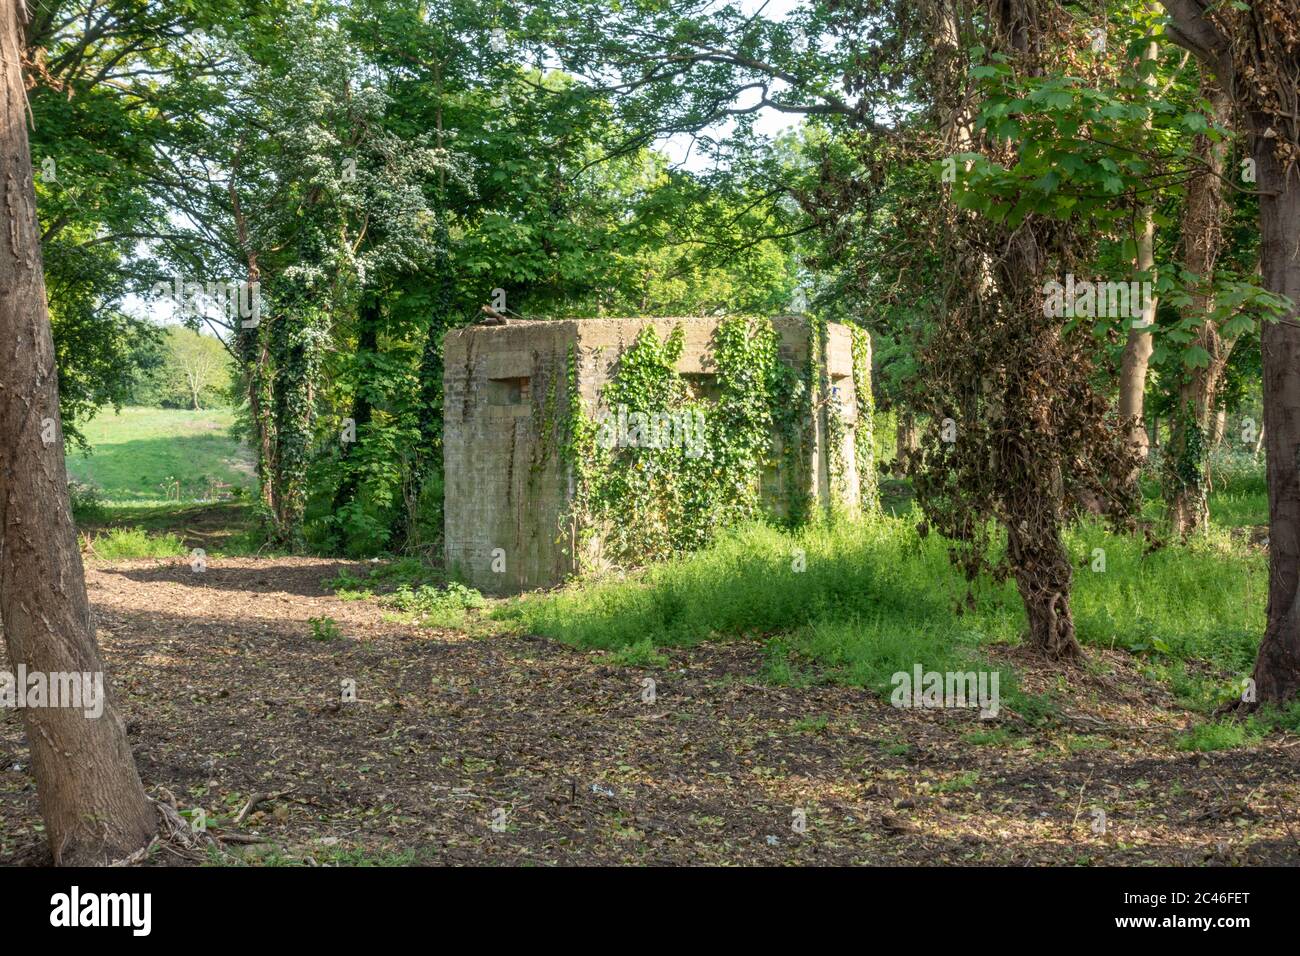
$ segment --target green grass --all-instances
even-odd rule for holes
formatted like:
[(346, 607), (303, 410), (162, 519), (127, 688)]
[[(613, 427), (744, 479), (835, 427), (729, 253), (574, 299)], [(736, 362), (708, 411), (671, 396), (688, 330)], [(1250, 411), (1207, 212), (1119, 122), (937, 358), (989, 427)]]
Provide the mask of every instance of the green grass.
[(1108, 534), (1096, 526), (1083, 526), (1070, 535), (1072, 551), (1084, 558), (1100, 547), (1105, 551), (1105, 572), (1092, 572), (1090, 560), (1077, 571), (1072, 604), (1081, 643), (1152, 653), (1166, 659), (1206, 661), (1218, 669), (1235, 673), (1249, 671), (1263, 630), (1267, 577), (1267, 557), (1259, 552), (1252, 553), (1232, 541), (1228, 532), (1214, 529), (1186, 545), (1169, 545), (1145, 555), (1142, 539)]
[(972, 789), (979, 783), (980, 779), (978, 772), (974, 771), (966, 771), (946, 780), (941, 781), (933, 785), (933, 791), (937, 793), (949, 793)]
[(1212, 520), (1223, 527), (1259, 526), (1268, 524), (1268, 506), (1267, 481), (1262, 458), (1258, 459), (1249, 454), (1222, 452), (1211, 458), (1209, 503)]
[(372, 595), (377, 591), (394, 591), (403, 588), (414, 590), (427, 585), (446, 584), (446, 577), (442, 572), (428, 565), (418, 558), (406, 557), (390, 561), (373, 563), (362, 576), (345, 570), (334, 577), (322, 581), (322, 586), (337, 592), (345, 592), (355, 596)]
[(481, 593), (459, 582), (446, 580), (445, 575), (416, 558), (403, 558), (388, 562), (378, 563), (359, 575), (347, 570), (321, 582), (323, 586), (333, 591), (341, 600), (362, 600), (377, 599), (379, 603), (400, 613), (386, 618), (430, 627), (472, 630), (487, 602)]
[(1185, 734), (1179, 737), (1176, 743), (1179, 750), (1210, 751), (1238, 748), (1248, 741), (1248, 729), (1245, 723), (1220, 721), (1198, 724)]
[[(766, 640), (769, 648), (768, 678), (779, 683), (830, 681), (867, 686), (886, 693), (892, 674), (921, 662), (926, 670), (968, 670), (981, 666), (980, 644), (1015, 639), (1018, 603), (1008, 588), (990, 585), (977, 599), (981, 615), (954, 616), (953, 609), (966, 591), (949, 566), (941, 541), (919, 541), (910, 521), (885, 517), (875, 521), (812, 526), (791, 534), (757, 524), (723, 535), (710, 549), (650, 568), (631, 579), (575, 586), (553, 594), (510, 603), (495, 611), (498, 618), (578, 646), (613, 650), (646, 645), (689, 645), (713, 638), (742, 636)], [(1016, 698), (1014, 675), (1001, 668), (1003, 699)]]
[(239, 525), (247, 520), (251, 505), (246, 501), (231, 501), (216, 503), (149, 501), (104, 504), (97, 503), (77, 516), (90, 526), (137, 527), (153, 533), (165, 532), (176, 527), (201, 521), (228, 526)]
[(1243, 719), (1231, 716), (1195, 725), (1175, 740), (1178, 749), (1193, 751), (1212, 751), (1238, 748), (1258, 741), (1274, 731), (1300, 732), (1300, 701), (1293, 701), (1287, 708), (1265, 707)]
[[(1267, 485), (1263, 461), (1250, 454), (1221, 449), (1211, 456), (1208, 501), (1212, 524), (1222, 528), (1257, 527), (1268, 524)], [(1141, 482), (1145, 499), (1144, 516), (1157, 521), (1164, 519), (1164, 510), (1160, 482), (1162, 466), (1156, 454)]]
[[(68, 475), (74, 483), (72, 501), (75, 520), (97, 556), (106, 559), (170, 557), (200, 546), (211, 556), (258, 553), (263, 542), (251, 531), (250, 520), (254, 486), (251, 456), (231, 434), (236, 415), (229, 409), (190, 411), (128, 406), (118, 415), (108, 410), (85, 425), (83, 431), (92, 448), (89, 454), (75, 450), (67, 456)], [(230, 488), (215, 488), (213, 482), (225, 482)], [(224, 501), (207, 498), (214, 490)]]
[(812, 717), (799, 719), (792, 725), (791, 729), (794, 733), (811, 736), (825, 733), (829, 726), (829, 719), (825, 714)]
[(1266, 491), (1254, 492), (1229, 492), (1211, 494), (1209, 502), (1212, 521), (1225, 527), (1256, 527), (1268, 524), (1268, 500)]
[(604, 656), (602, 661), (612, 666), (630, 668), (663, 667), (669, 663), (669, 658), (655, 650), (653, 645), (648, 639), (638, 643), (625, 645)]
[(342, 637), (342, 632), (336, 620), (328, 616), (308, 618), (313, 640), (323, 643), (330, 643)]
[(1268, 524), (1268, 498), (1266, 477), (1260, 464), (1252, 472), (1232, 468), (1225, 464), (1225, 468), (1212, 470), (1212, 480), (1209, 504), (1212, 522), (1223, 527), (1256, 527)]
[(91, 536), (90, 545), (95, 555), (106, 560), (152, 557), (170, 557), (183, 555), (189, 552), (180, 538), (172, 533), (151, 534), (140, 528), (115, 528)]
[(127, 406), (119, 413), (105, 411), (81, 427), (92, 453), (72, 452), (66, 458), (70, 479), (94, 487), (102, 500), (110, 502), (166, 501), (169, 494), (175, 499), (178, 481), (181, 500), (191, 501), (206, 498), (212, 481), (220, 481), (246, 491), (254, 486), (249, 453), (230, 435), (235, 413), (227, 409), (192, 411)]
[[(650, 639), (655, 645), (689, 645), (717, 636), (768, 636), (831, 621), (859, 619), (865, 628), (903, 621), (937, 627), (951, 620), (950, 609), (958, 595), (941, 545), (936, 538), (921, 544), (904, 520), (883, 519), (875, 523), (815, 526), (791, 534), (757, 524), (725, 533), (711, 548), (654, 566), (629, 579), (590, 583), (508, 605), (501, 615), (517, 617), (529, 627), (579, 646), (615, 649)], [(795, 571), (797, 549), (804, 553), (803, 571)]]
[(977, 730), (966, 733), (962, 737), (963, 741), (973, 746), (981, 746), (1015, 748), (1022, 748), (1028, 746), (1030, 742), (1025, 738), (1015, 736), (1009, 729), (1001, 727)]
[(158, 557), (187, 553), (194, 548), (203, 548), (210, 557), (258, 555), (269, 556), (280, 552), (269, 549), (250, 521), (252, 504), (245, 501), (205, 504), (162, 502), (138, 502), (110, 505), (74, 505), (74, 516), (80, 531), (90, 544), (94, 554), (104, 559)]

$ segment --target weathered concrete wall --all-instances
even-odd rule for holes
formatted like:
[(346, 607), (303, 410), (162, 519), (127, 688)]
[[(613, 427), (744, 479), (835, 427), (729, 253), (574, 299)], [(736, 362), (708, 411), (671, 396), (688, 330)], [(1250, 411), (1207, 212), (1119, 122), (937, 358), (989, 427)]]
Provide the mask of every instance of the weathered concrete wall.
[(475, 326), (447, 334), (444, 347), (444, 425), (445, 551), (448, 569), (489, 593), (507, 593), (560, 581), (574, 569), (567, 551), (558, 541), (560, 520), (570, 493), (555, 428), (550, 436), (541, 435), (542, 422), (549, 412), (552, 423), (564, 420), (567, 385), (564, 379), (568, 349), (577, 342), (576, 322), (564, 321), (488, 327)]
[[(487, 593), (509, 593), (557, 584), (577, 569), (573, 553), (578, 530), (565, 524), (574, 485), (561, 448), (563, 424), (569, 417), (567, 369), (570, 354), (577, 359), (576, 389), (587, 414), (594, 416), (604, 410), (599, 391), (615, 374), (620, 356), (648, 326), (663, 340), (680, 324), (685, 338), (678, 370), (707, 394), (714, 367), (711, 341), (722, 319), (692, 317), (655, 319), (603, 319), (513, 323), (502, 326), (474, 326), (449, 333), (444, 345), (445, 377), (444, 396), (445, 544), (447, 567)], [(812, 447), (799, 449), (803, 467), (793, 476), (782, 472), (779, 439), (774, 435), (773, 453), (763, 478), (763, 498), (775, 512), (784, 509), (788, 481), (802, 484), (811, 501), (830, 508), (833, 500), (852, 509), (859, 499), (853, 439), (857, 407), (853, 387), (851, 339), (847, 328), (831, 325), (821, 360), (820, 403), (808, 402)], [(772, 320), (780, 338), (780, 359), (801, 374), (808, 364), (809, 327), (802, 317), (783, 317)], [(826, 402), (835, 402), (845, 426), (835, 455), (827, 448), (832, 432)]]
[[(763, 499), (773, 513), (785, 517), (791, 489), (802, 493), (808, 501), (829, 509), (834, 500), (846, 508), (853, 508), (858, 499), (858, 484), (853, 448), (857, 411), (852, 372), (852, 347), (850, 333), (844, 326), (828, 325), (825, 349), (818, 358), (819, 378), (814, 384), (821, 394), (808, 396), (805, 413), (811, 417), (810, 446), (800, 448), (796, 456), (799, 466), (792, 474), (785, 465), (781, 436), (774, 435), (771, 459), (763, 477)], [(778, 353), (784, 363), (801, 375), (809, 364), (810, 332), (807, 320), (800, 316), (785, 316), (771, 320), (779, 338)], [(833, 456), (829, 448), (829, 402), (833, 402), (846, 426), (840, 456)], [(841, 466), (832, 482), (832, 461)]]

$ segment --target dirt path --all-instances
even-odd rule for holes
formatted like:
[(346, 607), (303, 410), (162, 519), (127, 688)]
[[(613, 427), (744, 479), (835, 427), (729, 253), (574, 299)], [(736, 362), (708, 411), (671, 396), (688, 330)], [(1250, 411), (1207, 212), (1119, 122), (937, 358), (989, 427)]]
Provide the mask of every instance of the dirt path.
[[(975, 745), (990, 727), (973, 716), (897, 710), (865, 691), (838, 687), (778, 688), (759, 679), (764, 654), (757, 643), (716, 644), (668, 652), (669, 666), (643, 669), (610, 668), (601, 657), (528, 636), (480, 638), (392, 622), (375, 604), (339, 601), (320, 586), (346, 564), (316, 559), (231, 559), (212, 562), (202, 575), (179, 561), (90, 562), (87, 582), (143, 779), (153, 794), (166, 786), (184, 806), (232, 817), (252, 793), (295, 789), (289, 798), (264, 805), (240, 828), (268, 842), (241, 852), (264, 861), (484, 863), (845, 863), (1294, 863), (1300, 860), (1300, 740), (1277, 739), (1251, 750), (1195, 755), (1173, 750), (1169, 733), (1190, 718), (1137, 674), (1126, 655), (1093, 656), (1103, 666), (1072, 672), (1065, 709), (1072, 723), (1048, 735), (1003, 719), (1011, 740)], [(43, 861), (45, 855), (19, 715), (0, 710), (0, 864)], [(344, 637), (327, 644), (313, 640), (310, 617), (336, 619)], [(1016, 659), (1024, 684), (1055, 682), (1055, 674)], [(340, 702), (343, 680), (356, 681), (357, 702)], [(1106, 833), (1092, 833), (1097, 807), (1106, 813)], [(643, 701), (645, 678), (655, 680), (655, 701)]]

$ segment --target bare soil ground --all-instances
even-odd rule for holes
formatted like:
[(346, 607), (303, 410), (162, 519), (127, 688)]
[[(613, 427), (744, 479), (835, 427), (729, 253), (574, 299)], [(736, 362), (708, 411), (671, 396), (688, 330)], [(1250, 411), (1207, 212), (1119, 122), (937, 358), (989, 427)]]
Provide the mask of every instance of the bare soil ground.
[[(758, 642), (721, 643), (668, 651), (668, 667), (614, 668), (602, 656), (528, 636), (478, 637), (391, 621), (375, 603), (341, 602), (320, 585), (348, 564), (320, 559), (215, 559), (202, 574), (180, 560), (88, 561), (88, 582), (105, 651), (143, 778), (151, 794), (173, 793), (182, 808), (199, 806), (226, 827), (253, 793), (292, 792), (260, 805), (237, 829), (264, 842), (230, 847), (227, 862), (398, 862), (456, 864), (1274, 864), (1300, 861), (1300, 740), (1278, 737), (1250, 749), (1198, 755), (1173, 749), (1173, 733), (1193, 719), (1162, 688), (1141, 678), (1128, 655), (1091, 652), (1092, 666), (1059, 672), (1018, 651), (1008, 651), (1029, 690), (1053, 687), (1064, 704), (1062, 724), (1044, 732), (1006, 713), (993, 722), (951, 712), (899, 710), (860, 688), (772, 686), (762, 680), (763, 649)], [(48, 863), (20, 715), (0, 710), (0, 864)], [(312, 639), (311, 617), (337, 620), (343, 636), (328, 643)], [(356, 681), (357, 702), (340, 702), (343, 680)], [(654, 702), (644, 700), (644, 679), (655, 680)], [(981, 743), (998, 726), (1008, 739)], [(153, 862), (180, 862), (163, 852)]]

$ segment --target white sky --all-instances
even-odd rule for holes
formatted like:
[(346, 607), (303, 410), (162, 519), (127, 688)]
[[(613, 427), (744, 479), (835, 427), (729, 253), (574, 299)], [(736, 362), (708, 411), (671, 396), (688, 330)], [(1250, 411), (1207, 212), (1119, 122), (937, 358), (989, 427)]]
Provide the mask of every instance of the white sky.
[[(679, 164), (689, 171), (700, 171), (708, 167), (708, 161), (698, 150), (690, 151), (691, 137), (684, 134), (678, 134), (661, 140), (655, 145), (675, 164)], [(754, 129), (757, 133), (773, 139), (786, 130), (799, 125), (802, 120), (799, 116), (765, 108), (755, 115)], [(798, 0), (743, 0), (739, 6), (748, 15), (762, 8), (765, 19), (782, 20), (792, 11), (806, 5)], [(715, 139), (723, 139), (735, 124), (733, 119), (710, 128), (706, 132)], [(758, 100), (759, 92), (753, 91), (735, 105), (740, 108), (751, 105)]]

